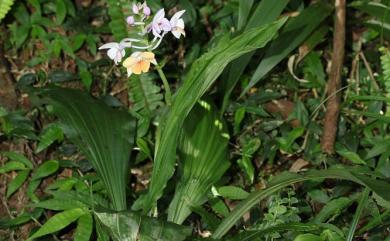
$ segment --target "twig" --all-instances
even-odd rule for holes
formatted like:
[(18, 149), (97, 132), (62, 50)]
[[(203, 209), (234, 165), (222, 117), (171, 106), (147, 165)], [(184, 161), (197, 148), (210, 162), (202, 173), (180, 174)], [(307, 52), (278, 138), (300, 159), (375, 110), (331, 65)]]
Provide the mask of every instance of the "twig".
[(333, 42), (333, 46), (332, 63), (329, 79), (327, 84), (328, 96), (333, 95), (329, 99), (327, 103), (327, 109), (324, 120), (324, 125), (323, 134), (321, 142), (322, 149), (325, 153), (332, 154), (334, 153), (334, 146), (336, 138), (338, 122), (339, 118), (341, 94), (331, 95), (341, 88), (341, 78), (343, 66), (345, 47), (345, 34), (346, 4), (346, 0), (335, 0), (335, 18)]
[(373, 85), (375, 89), (375, 90), (379, 90), (379, 86), (377, 82), (375, 77), (374, 76), (372, 69), (363, 52), (362, 50), (359, 54), (362, 59), (365, 66), (372, 81)]

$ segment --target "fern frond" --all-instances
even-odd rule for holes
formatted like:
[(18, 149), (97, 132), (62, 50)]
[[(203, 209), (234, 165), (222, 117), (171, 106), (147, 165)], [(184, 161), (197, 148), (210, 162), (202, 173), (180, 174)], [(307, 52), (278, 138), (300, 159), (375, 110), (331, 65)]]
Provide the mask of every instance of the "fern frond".
[(122, 1), (114, 0), (107, 0), (108, 6), (108, 12), (111, 18), (111, 22), (109, 24), (112, 34), (113, 34), (116, 41), (120, 41), (122, 39), (127, 37), (127, 28), (125, 20), (124, 10), (125, 10), (126, 3), (122, 3)]
[(11, 8), (11, 7), (14, 3), (15, 0), (0, 0), (0, 22), (1, 22), (3, 18), (4, 18)]
[(382, 54), (381, 57), (380, 57), (382, 70), (383, 72), (383, 79), (385, 87), (385, 91), (388, 93), (390, 93), (390, 53), (389, 49), (383, 47), (379, 49)]
[[(385, 48), (386, 47), (382, 47), (379, 49), (382, 54), (380, 58), (381, 62), (382, 72), (382, 79), (384, 87), (384, 91), (387, 97), (390, 97), (390, 53), (389, 49)], [(386, 116), (390, 116), (390, 103), (387, 103), (387, 105)]]
[(129, 99), (132, 105), (132, 110), (138, 113), (142, 118), (142, 120), (138, 122), (139, 127), (137, 136), (139, 137), (145, 135), (148, 128), (150, 120), (154, 117), (154, 114), (157, 108), (163, 105), (163, 96), (161, 93), (161, 88), (153, 82), (154, 77), (150, 74), (144, 74), (140, 76), (133, 75), (129, 81)]

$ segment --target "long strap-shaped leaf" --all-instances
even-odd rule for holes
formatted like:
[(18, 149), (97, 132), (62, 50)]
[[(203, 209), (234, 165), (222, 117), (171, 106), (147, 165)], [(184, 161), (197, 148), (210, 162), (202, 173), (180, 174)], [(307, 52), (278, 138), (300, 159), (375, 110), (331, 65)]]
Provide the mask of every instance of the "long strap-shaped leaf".
[(235, 209), (231, 212), (229, 216), (225, 218), (216, 230), (212, 237), (218, 239), (225, 235), (230, 229), (242, 216), (263, 199), (285, 187), (293, 184), (299, 182), (324, 178), (328, 178), (349, 180), (365, 186), (369, 188), (386, 200), (390, 200), (390, 193), (388, 192), (390, 184), (386, 182), (370, 178), (362, 174), (358, 174), (348, 171), (346, 167), (345, 169), (319, 170), (313, 170), (304, 175), (300, 175), (291, 173), (286, 173), (270, 183), (269, 187), (266, 189), (254, 192), (245, 200), (238, 204)]
[(265, 46), (277, 33), (279, 29), (286, 22), (286, 17), (281, 20), (258, 29), (254, 29), (246, 32), (228, 41), (222, 43), (212, 50), (204, 55), (194, 63), (189, 73), (187, 78), (176, 94), (171, 108), (160, 124), (159, 137), (156, 145), (154, 166), (150, 184), (149, 193), (137, 200), (133, 207), (135, 209), (143, 208), (145, 212), (149, 211), (155, 204), (158, 199), (162, 196), (166, 184), (174, 172), (174, 165), (176, 157), (176, 151), (178, 135), (185, 119), (195, 104), (216, 80), (223, 70), (230, 62), (246, 53)]
[(60, 119), (63, 130), (69, 139), (75, 143), (82, 152), (92, 162), (93, 166), (101, 178), (106, 187), (111, 199), (113, 208), (119, 211), (126, 209), (126, 184), (128, 173), (128, 166), (130, 151), (134, 142), (135, 130), (135, 119), (127, 113), (112, 108), (108, 106), (102, 101), (96, 100), (81, 91), (68, 89), (55, 88), (51, 88), (44, 91), (43, 95), (48, 97), (50, 103), (53, 104), (55, 113)]
[(264, 77), (270, 71), (292, 51), (300, 45), (318, 26), (331, 12), (331, 7), (322, 2), (310, 6), (304, 10), (296, 17), (291, 19), (282, 30), (278, 38), (271, 45), (267, 50), (264, 57), (257, 68), (248, 85), (241, 94), (241, 96), (244, 94)]

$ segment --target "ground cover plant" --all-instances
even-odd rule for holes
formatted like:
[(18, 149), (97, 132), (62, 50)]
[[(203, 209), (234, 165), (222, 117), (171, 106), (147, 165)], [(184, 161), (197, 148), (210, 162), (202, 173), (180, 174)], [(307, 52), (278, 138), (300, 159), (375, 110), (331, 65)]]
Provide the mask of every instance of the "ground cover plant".
[(388, 0), (331, 0), (192, 0), (107, 1), (85, 0), (30, 0), (24, 1), (0, 0), (0, 240), (151, 241), (195, 241), (199, 240), (246, 241), (291, 240), (295, 241), (390, 240), (390, 111), (390, 6)]

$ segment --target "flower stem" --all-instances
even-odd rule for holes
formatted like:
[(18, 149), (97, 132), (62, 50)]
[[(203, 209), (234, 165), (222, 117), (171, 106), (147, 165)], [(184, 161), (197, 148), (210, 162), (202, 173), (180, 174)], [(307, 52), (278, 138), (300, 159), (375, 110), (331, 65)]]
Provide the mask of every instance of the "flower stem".
[(156, 65), (156, 68), (161, 79), (162, 79), (165, 91), (165, 100), (167, 105), (170, 106), (172, 102), (172, 100), (171, 102), (172, 96), (168, 81), (162, 69), (159, 65)]

